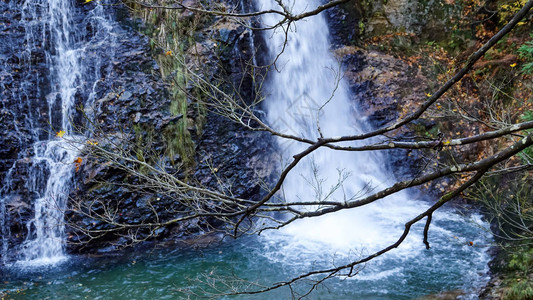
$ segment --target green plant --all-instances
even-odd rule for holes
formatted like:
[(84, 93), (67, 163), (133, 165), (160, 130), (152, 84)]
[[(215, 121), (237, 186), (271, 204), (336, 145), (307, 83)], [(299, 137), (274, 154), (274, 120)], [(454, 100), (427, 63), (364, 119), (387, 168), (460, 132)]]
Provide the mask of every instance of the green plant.
[(508, 267), (511, 271), (517, 271), (525, 276), (533, 269), (533, 248), (526, 249), (525, 247), (520, 250), (512, 254), (511, 254), (509, 262)]
[(526, 280), (517, 281), (510, 285), (505, 291), (502, 299), (507, 300), (526, 300), (533, 299), (533, 282)]
[[(187, 96), (188, 78), (185, 63), (186, 51), (192, 51), (191, 47), (196, 44), (196, 33), (213, 22), (214, 18), (208, 14), (183, 14), (183, 10), (169, 10), (160, 8), (146, 9), (136, 1), (128, 1), (124, 2), (132, 9), (133, 15), (142, 19), (143, 26), (140, 31), (149, 37), (152, 52), (159, 66), (160, 76), (168, 85), (170, 104), (167, 109), (174, 116), (183, 116), (174, 123), (167, 126), (161, 133), (157, 133), (163, 140), (165, 147), (162, 154), (168, 157), (173, 164), (181, 164), (189, 170), (194, 166), (195, 156), (195, 145), (189, 128), (195, 128), (198, 135), (201, 130), (206, 112), (202, 106)], [(138, 151), (136, 154), (138, 159), (142, 161), (146, 158), (146, 153)], [(137, 134), (137, 143), (144, 142), (143, 137)], [(194, 109), (196, 112), (195, 117), (188, 117)], [(142, 132), (142, 128), (136, 128), (136, 132)]]
[[(531, 163), (533, 160), (533, 147), (530, 147), (526, 149), (521, 153), (520, 154), (521, 159), (527, 163)], [(523, 121), (533, 121), (533, 111), (529, 110), (530, 111), (527, 111), (520, 116), (520, 119)]]
[(504, 289), (502, 300), (520, 300), (533, 299), (533, 282), (529, 277), (529, 276), (533, 270), (533, 249), (526, 242), (520, 246), (514, 247), (508, 249), (509, 254), (507, 254), (507, 267), (504, 273), (506, 278), (503, 285)]
[(359, 29), (359, 35), (362, 35), (360, 36), (364, 35), (365, 31), (365, 23), (361, 20), (360, 20), (358, 25)]
[(194, 163), (195, 145), (188, 129), (189, 127), (189, 118), (187, 118), (188, 107), (187, 102), (187, 98), (184, 92), (179, 87), (175, 86), (170, 90), (172, 100), (169, 108), (172, 115), (176, 116), (180, 115), (184, 116), (174, 124), (169, 125), (163, 132), (163, 136), (167, 144), (166, 151), (167, 156), (171, 159), (172, 163), (178, 163), (173, 159), (178, 155), (186, 167), (192, 167)]
[[(132, 149), (133, 153), (138, 161), (149, 163), (153, 163), (153, 157), (158, 157), (153, 155), (152, 151), (149, 147), (153, 144), (154, 136), (154, 130), (152, 126), (143, 126), (139, 124), (133, 125), (133, 129), (135, 133), (135, 144)], [(142, 173), (148, 170), (142, 166), (139, 170)]]
[[(520, 58), (521, 58), (527, 61), (526, 62), (522, 67), (522, 71), (527, 74), (533, 74), (533, 40), (532, 40), (523, 44), (518, 50)], [(531, 34), (531, 38), (533, 39), (533, 34)]]

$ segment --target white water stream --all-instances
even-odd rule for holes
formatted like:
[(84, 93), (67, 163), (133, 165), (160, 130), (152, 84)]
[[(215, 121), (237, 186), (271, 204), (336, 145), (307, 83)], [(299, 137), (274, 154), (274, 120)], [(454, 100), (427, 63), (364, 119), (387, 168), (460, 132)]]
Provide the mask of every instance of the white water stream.
[[(267, 88), (266, 108), (269, 124), (278, 131), (315, 140), (322, 134), (326, 137), (358, 134), (369, 129), (365, 119), (360, 114), (342, 76), (342, 68), (330, 51), (328, 27), (324, 15), (320, 14), (297, 22), (292, 25), (286, 39), (285, 31), (278, 29), (264, 33), (272, 59), (281, 53), (276, 63), (278, 72), (272, 70)], [(433, 199), (414, 199), (409, 192), (404, 191), (364, 207), (338, 212), (321, 217), (300, 220), (278, 232), (268, 232), (263, 239), (267, 250), (266, 255), (272, 260), (295, 266), (331, 266), (355, 260), (389, 245), (397, 240), (403, 231), (405, 222), (426, 210)], [(321, 149), (305, 159), (290, 173), (283, 186), (283, 195), (286, 201), (322, 201), (326, 200), (351, 201), (387, 187), (395, 182), (394, 176), (386, 171), (386, 157), (376, 152), (344, 152)], [(475, 266), (465, 272), (465, 282), (478, 282), (481, 287), (486, 279), (489, 238), (477, 227), (452, 211), (436, 212), (430, 232), (430, 242), (433, 247), (441, 250), (426, 250), (422, 242), (423, 223), (416, 226), (402, 245), (364, 270), (357, 280), (369, 280), (396, 275), (406, 275), (406, 265), (416, 263), (435, 264), (434, 269), (449, 268), (443, 263), (440, 267), (438, 261), (425, 261), (422, 257), (431, 251), (444, 260), (450, 257), (450, 252), (458, 251), (456, 268), (466, 265)], [(286, 164), (292, 160), (292, 156), (306, 149), (307, 145), (278, 138), (278, 144)], [(295, 14), (315, 8), (321, 3), (315, 0), (285, 0), (285, 5)], [(271, 9), (282, 10), (276, 0), (256, 0), (257, 8), (261, 10)], [(270, 14), (262, 17), (263, 26), (272, 26), (281, 20), (278, 15)], [(471, 230), (474, 235), (466, 236), (458, 232), (463, 229)], [(477, 247), (468, 248), (467, 241), (471, 238)], [(470, 251), (468, 257), (464, 256), (464, 250)], [(479, 223), (480, 217), (473, 215)]]
[[(19, 251), (18, 265), (31, 266), (50, 265), (65, 260), (66, 256), (64, 249), (65, 237), (64, 216), (75, 167), (74, 162), (78, 155), (78, 149), (83, 140), (77, 133), (73, 123), (79, 105), (89, 106), (94, 100), (94, 85), (100, 78), (100, 69), (103, 59), (89, 54), (100, 47), (110, 47), (111, 53), (113, 48), (113, 37), (108, 19), (101, 4), (93, 6), (81, 19), (80, 8), (75, 8), (75, 1), (55, 0), (26, 0), (23, 4), (23, 17), (25, 28), (26, 51), (29, 58), (33, 52), (44, 50), (48, 74), (49, 90), (39, 95), (40, 99), (26, 98), (21, 95), (14, 101), (20, 101), (22, 106), (24, 101), (47, 101), (48, 113), (35, 112), (19, 117), (29, 119), (34, 142), (32, 146), (32, 157), (20, 157), (28, 163), (28, 174), (25, 180), (25, 186), (33, 204), (34, 217), (27, 225), (27, 236)], [(7, 176), (0, 194), (3, 204), (10, 197), (20, 197), (11, 188), (13, 175), (11, 171)], [(4, 259), (7, 255), (6, 235), (10, 232), (3, 226), (3, 240), (2, 252)], [(48, 128), (43, 128), (38, 121), (39, 115), (48, 115)], [(5, 216), (5, 204), (1, 216)]]
[[(64, 235), (64, 223), (63, 216), (65, 209), (73, 172), (72, 164), (78, 154), (74, 147), (65, 142), (65, 138), (73, 134), (72, 120), (75, 103), (74, 97), (81, 79), (80, 58), (77, 49), (73, 49), (72, 21), (72, 3), (68, 1), (54, 0), (37, 2), (29, 0), (24, 3), (24, 11), (31, 14), (31, 19), (42, 24), (42, 32), (27, 31), (26, 39), (31, 42), (37, 34), (49, 34), (54, 49), (46, 53), (47, 62), (50, 68), (51, 93), (47, 97), (49, 122), (57, 127), (56, 131), (65, 131), (65, 137), (54, 138), (51, 132), (49, 140), (36, 142), (33, 147), (35, 153), (32, 159), (33, 166), (30, 171), (27, 184), (29, 190), (38, 192), (38, 196), (34, 201), (34, 219), (27, 224), (28, 236), (23, 245), (22, 257), (20, 262), (31, 265), (52, 264), (65, 259), (63, 247)], [(60, 111), (60, 120), (59, 125), (53, 118), (57, 113), (58, 107)], [(47, 20), (39, 22), (42, 17)], [(47, 12), (41, 11), (47, 7)]]

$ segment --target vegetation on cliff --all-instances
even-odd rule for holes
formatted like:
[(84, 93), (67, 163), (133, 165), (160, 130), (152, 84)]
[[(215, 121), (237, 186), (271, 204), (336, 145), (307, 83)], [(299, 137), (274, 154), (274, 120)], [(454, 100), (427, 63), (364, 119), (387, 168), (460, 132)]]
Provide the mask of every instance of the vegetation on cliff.
[[(373, 48), (396, 56), (419, 67), (421, 72), (430, 80), (427, 93), (428, 98), (433, 87), (448, 79), (472, 53), (504, 26), (510, 19), (527, 1), (471, 1), (418, 2), (416, 10), (428, 13), (408, 15), (414, 24), (425, 24), (429, 25), (410, 30), (405, 27), (408, 21), (387, 22), (383, 27), (376, 27), (381, 19), (391, 17), (390, 7), (402, 1), (393, 1), (364, 6), (368, 25), (363, 27), (365, 36), (361, 42), (365, 48)], [(456, 85), (429, 110), (423, 122), (412, 129), (432, 139), (443, 133), (450, 133), (446, 137), (470, 135), (533, 120), (533, 54), (532, 15), (518, 23), (516, 29), (501, 40), (479, 61), (473, 65), (473, 71)], [(465, 198), (482, 205), (487, 216), (491, 221), (498, 245), (497, 255), (492, 264), (496, 286), (484, 296), (508, 299), (528, 299), (533, 298), (531, 261), (533, 257), (531, 251), (533, 216), (533, 196), (530, 191), (533, 181), (533, 149), (528, 148), (492, 172), (464, 194)], [(438, 154), (434, 164), (444, 164), (463, 160), (469, 157), (483, 157), (511, 145), (519, 136), (510, 136), (509, 138), (483, 143), (456, 153), (445, 146)], [(459, 176), (450, 181), (441, 181), (427, 187), (442, 191), (451, 186), (458, 187), (465, 177)], [(409, 102), (404, 104), (402, 114), (407, 115), (418, 103)]]

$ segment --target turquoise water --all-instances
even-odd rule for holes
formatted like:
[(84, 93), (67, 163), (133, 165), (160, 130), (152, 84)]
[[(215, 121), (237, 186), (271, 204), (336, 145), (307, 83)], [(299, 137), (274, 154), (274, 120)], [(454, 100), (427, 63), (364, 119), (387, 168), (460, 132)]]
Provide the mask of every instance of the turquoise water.
[[(293, 237), (276, 234), (270, 237), (249, 237), (239, 240), (226, 240), (215, 246), (203, 249), (162, 249), (152, 248), (123, 254), (118, 257), (96, 258), (74, 257), (59, 266), (36, 269), (29, 269), (13, 266), (4, 271), (0, 291), (7, 299), (196, 299), (216, 292), (207, 284), (220, 276), (226, 279), (216, 283), (221, 291), (228, 292), (228, 286), (236, 285), (236, 277), (266, 285), (290, 278), (313, 268), (329, 266), (357, 258), (365, 251), (361, 249), (344, 252), (326, 253), (318, 244), (313, 248), (319, 252), (314, 252), (302, 244), (293, 249)], [(442, 218), (434, 224), (431, 250), (425, 250), (423, 244), (410, 243), (365, 266), (357, 277), (331, 279), (312, 293), (309, 299), (412, 299), (441, 292), (459, 290), (463, 291), (465, 299), (477, 299), (477, 292), (487, 281), (486, 250), (490, 241), (483, 236), (482, 231), (473, 223), (464, 220)], [(287, 288), (264, 294), (233, 297), (214, 296), (215, 298), (260, 299), (290, 299), (290, 292)], [(295, 287), (297, 291), (304, 291), (308, 282)], [(468, 241), (474, 241), (474, 246), (468, 245)]]

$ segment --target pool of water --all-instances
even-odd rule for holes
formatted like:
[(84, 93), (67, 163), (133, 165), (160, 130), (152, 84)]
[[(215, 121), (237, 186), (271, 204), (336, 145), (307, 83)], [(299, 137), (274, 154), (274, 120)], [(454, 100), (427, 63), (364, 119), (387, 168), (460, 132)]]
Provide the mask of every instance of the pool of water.
[[(53, 267), (27, 268), (15, 265), (4, 269), (0, 286), (0, 294), (9, 299), (176, 299), (196, 298), (245, 287), (254, 288), (256, 283), (264, 286), (287, 279), (313, 269), (337, 265), (359, 257), (372, 250), (356, 247), (350, 249), (332, 248), (327, 244), (292, 235), (289, 231), (224, 241), (217, 245), (202, 249), (160, 249), (154, 248), (126, 253), (118, 257), (95, 258), (71, 257), (68, 261)], [(454, 213), (440, 212), (436, 217), (431, 233), (432, 248), (427, 251), (422, 243), (420, 233), (423, 224), (414, 228), (412, 240), (380, 258), (363, 266), (359, 274), (351, 278), (335, 278), (318, 287), (311, 295), (309, 299), (413, 299), (441, 292), (461, 291), (463, 299), (477, 299), (478, 290), (488, 281), (488, 249), (490, 240), (478, 226), (479, 216), (473, 215), (474, 223)], [(264, 294), (224, 297), (220, 296), (214, 298), (261, 299), (286, 299), (291, 297), (289, 289), (284, 288)], [(296, 291), (303, 292), (310, 286), (308, 281), (294, 287)]]

